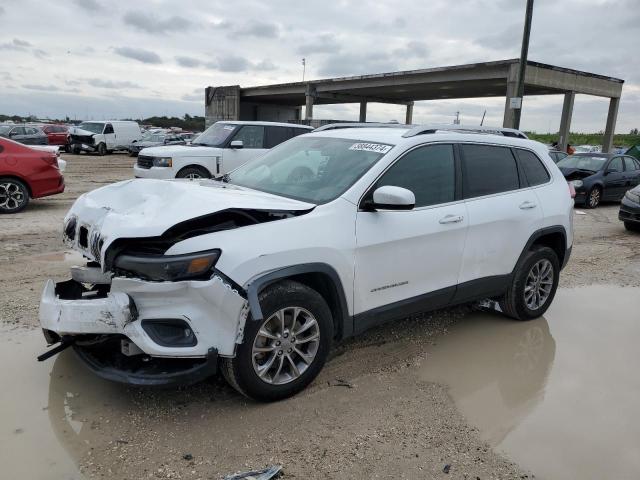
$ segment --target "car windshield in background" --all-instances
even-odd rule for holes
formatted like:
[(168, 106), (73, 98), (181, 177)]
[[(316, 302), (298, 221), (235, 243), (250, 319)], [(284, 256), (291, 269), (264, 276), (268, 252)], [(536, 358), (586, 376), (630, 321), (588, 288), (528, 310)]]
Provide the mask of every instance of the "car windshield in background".
[(317, 204), (326, 203), (338, 197), (352, 185), (374, 164), (391, 149), (391, 145), (353, 140), (322, 137), (310, 138), (297, 137), (276, 147), (261, 157), (249, 162), (230, 173), (226, 178), (233, 184), (286, 197)]
[(81, 123), (77, 128), (92, 132), (93, 133), (102, 133), (104, 126), (104, 124), (100, 123), (95, 123), (88, 122), (84, 123)]
[(221, 123), (219, 122), (211, 126), (192, 141), (191, 145), (201, 145), (217, 147), (222, 145), (234, 131), (237, 125)]
[(604, 165), (607, 159), (604, 157), (576, 155), (572, 155), (561, 160), (556, 164), (560, 168), (565, 168), (587, 170), (595, 172), (600, 170)]
[(0, 135), (2, 135), (6, 134), (11, 130), (12, 126), (10, 125), (0, 125)]

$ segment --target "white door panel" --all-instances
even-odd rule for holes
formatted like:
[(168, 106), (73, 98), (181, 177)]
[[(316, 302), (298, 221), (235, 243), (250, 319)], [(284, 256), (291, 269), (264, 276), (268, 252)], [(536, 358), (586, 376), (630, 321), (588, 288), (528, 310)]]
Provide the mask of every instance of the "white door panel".
[(358, 313), (388, 304), (456, 285), (467, 231), (467, 216), (465, 203), (460, 202), (455, 204), (405, 211), (358, 212), (356, 222), (356, 247), (354, 297), (354, 313)]
[(533, 189), (527, 189), (483, 198), (473, 199), (466, 201), (469, 229), (460, 274), (459, 283), (485, 277), (511, 273), (523, 249), (533, 232), (541, 228), (543, 215), (541, 206)]
[(221, 173), (227, 173), (249, 161), (262, 155), (267, 151), (267, 149), (247, 148), (238, 149), (227, 148), (223, 149), (222, 160)]

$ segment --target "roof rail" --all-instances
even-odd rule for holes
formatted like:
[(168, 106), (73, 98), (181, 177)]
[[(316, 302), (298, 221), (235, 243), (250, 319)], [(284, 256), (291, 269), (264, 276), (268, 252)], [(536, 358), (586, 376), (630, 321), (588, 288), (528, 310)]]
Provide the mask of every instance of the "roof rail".
[(330, 130), (349, 128), (367, 128), (371, 127), (376, 128), (402, 128), (406, 129), (411, 128), (416, 126), (397, 123), (393, 123), (357, 122), (345, 122), (343, 123), (333, 123), (324, 125), (317, 128), (312, 131), (316, 132)]
[(418, 135), (435, 133), (439, 131), (446, 131), (462, 133), (467, 133), (490, 134), (525, 139), (529, 139), (526, 134), (519, 130), (508, 128), (480, 126), (473, 126), (449, 124), (443, 125), (434, 124), (428, 125), (417, 126), (406, 132), (402, 136), (406, 138)]

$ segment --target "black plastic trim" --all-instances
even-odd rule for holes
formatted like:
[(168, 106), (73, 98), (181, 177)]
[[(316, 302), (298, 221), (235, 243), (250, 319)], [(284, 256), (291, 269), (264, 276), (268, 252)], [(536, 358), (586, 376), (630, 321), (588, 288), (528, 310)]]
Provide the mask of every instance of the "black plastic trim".
[(544, 236), (553, 233), (560, 233), (563, 238), (563, 249), (565, 252), (563, 259), (561, 259), (562, 269), (568, 261), (568, 258), (566, 254), (567, 248), (567, 237), (565, 228), (562, 226), (551, 226), (549, 227), (545, 227), (534, 232), (531, 236), (523, 249), (521, 254), (517, 261), (511, 274), (513, 276), (515, 270), (522, 259), (526, 253), (530, 250), (531, 246), (535, 243), (535, 241)]
[(340, 338), (345, 338), (353, 335), (353, 318), (349, 313), (343, 286), (339, 276), (333, 267), (324, 263), (309, 263), (286, 267), (270, 272), (252, 280), (247, 284), (246, 291), (251, 314), (251, 318), (255, 321), (259, 321), (263, 320), (263, 315), (259, 301), (259, 295), (261, 291), (268, 286), (278, 281), (301, 274), (318, 273), (325, 274), (331, 278), (338, 296), (341, 318), (337, 319), (339, 323), (338, 330)]

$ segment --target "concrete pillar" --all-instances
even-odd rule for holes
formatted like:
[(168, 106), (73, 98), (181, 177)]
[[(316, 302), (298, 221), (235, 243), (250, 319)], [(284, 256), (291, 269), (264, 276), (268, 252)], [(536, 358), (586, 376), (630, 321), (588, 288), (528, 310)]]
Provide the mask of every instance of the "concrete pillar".
[(613, 145), (613, 140), (615, 129), (618, 111), (620, 100), (619, 96), (618, 98), (611, 98), (610, 101), (604, 137), (603, 141), (602, 152), (605, 153), (609, 153)]
[(233, 86), (209, 87), (205, 88), (205, 127), (222, 120), (240, 120), (240, 88), (237, 84)]
[(514, 128), (515, 124), (515, 120), (514, 109), (512, 109), (510, 103), (512, 98), (517, 97), (517, 81), (519, 64), (513, 64), (510, 68), (507, 79), (507, 84), (505, 105), (503, 123), (503, 128)]
[(570, 127), (575, 97), (575, 92), (571, 91), (565, 93), (561, 117), (559, 134), (558, 145), (558, 149), (562, 151), (566, 151), (567, 145), (569, 142)]
[(406, 105), (406, 115), (405, 124), (412, 124), (412, 120), (414, 103), (412, 102)]
[(311, 85), (307, 85), (306, 91), (305, 96), (306, 94), (305, 120), (312, 120), (313, 116), (313, 111), (314, 99), (316, 95), (315, 87)]
[(360, 105), (359, 122), (363, 122), (362, 123), (366, 122), (367, 105), (367, 101), (362, 101), (361, 100)]

